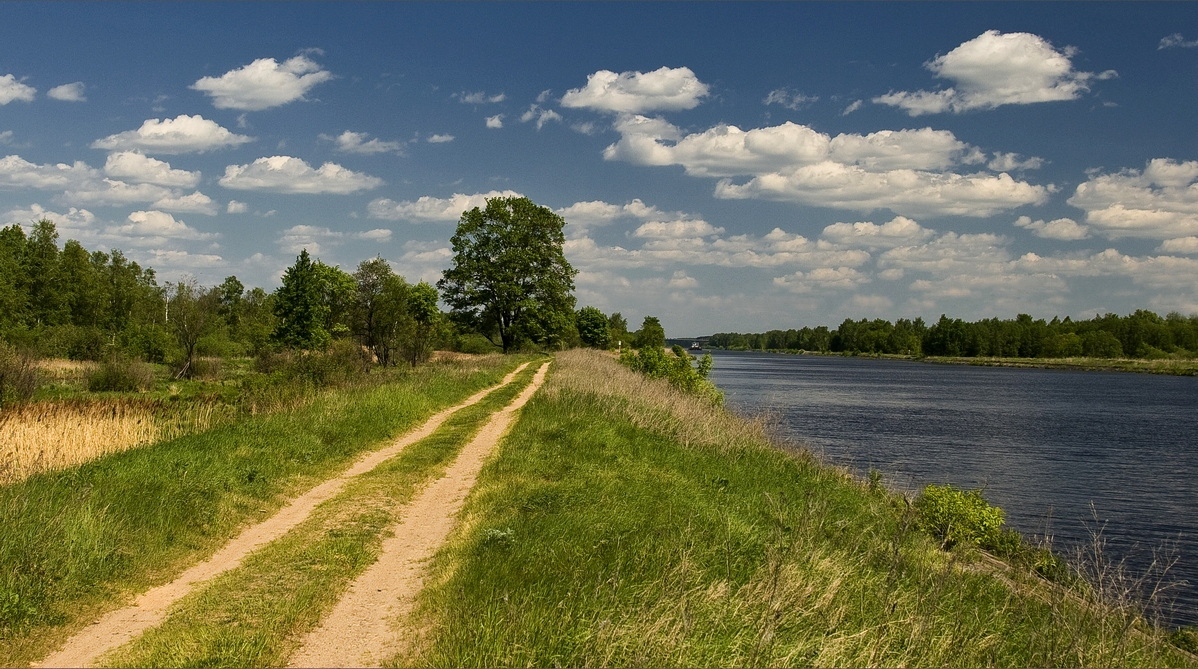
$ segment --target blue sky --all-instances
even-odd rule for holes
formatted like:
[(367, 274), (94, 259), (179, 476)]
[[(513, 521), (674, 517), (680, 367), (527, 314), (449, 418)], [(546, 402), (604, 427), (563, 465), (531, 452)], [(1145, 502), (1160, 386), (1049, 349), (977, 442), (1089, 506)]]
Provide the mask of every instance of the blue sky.
[(577, 269), (578, 304), (622, 312), (635, 327), (646, 314), (659, 316), (671, 336), (837, 324), (845, 318), (1071, 316), (1148, 309), (1198, 314), (1198, 3), (746, 3), (49, 3), (0, 4), (0, 226), (47, 217), (88, 248), (118, 248), (171, 282), (187, 275), (211, 285), (230, 275), (271, 290), (302, 248), (348, 270), (378, 254), (409, 280), (436, 280), (449, 262), (448, 240), (462, 211), (498, 194), (521, 194), (561, 213), (567, 222), (567, 256)]

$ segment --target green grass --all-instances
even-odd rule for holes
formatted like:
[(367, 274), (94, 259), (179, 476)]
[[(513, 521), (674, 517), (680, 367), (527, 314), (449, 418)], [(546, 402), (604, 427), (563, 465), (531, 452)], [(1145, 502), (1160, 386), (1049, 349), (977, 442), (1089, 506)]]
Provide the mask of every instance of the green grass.
[(321, 505), (310, 518), (283, 537), (247, 558), (245, 563), (180, 601), (165, 622), (101, 661), (104, 666), (219, 666), (261, 667), (284, 666), (300, 637), (318, 623), (354, 579), (377, 558), (381, 541), (398, 520), (400, 508), (420, 490), (422, 483), (442, 473), (460, 449), (493, 413), (510, 402), (531, 379), (536, 367), (531, 365), (516, 381), (457, 414), (431, 436), (405, 449), (401, 454), (351, 482), (341, 494)]
[(34, 660), (104, 611), (122, 603), (126, 596), (167, 580), (187, 565), (200, 560), (232, 537), (245, 522), (266, 517), (292, 496), (339, 471), (359, 453), (406, 430), (433, 413), (495, 383), (522, 359), (491, 357), (465, 362), (427, 365), (385, 386), (325, 392), (298, 409), (246, 418), (205, 432), (106, 457), (69, 470), (36, 475), (0, 491), (0, 666), (13, 666)]
[(902, 499), (861, 482), (802, 453), (770, 446), (761, 428), (619, 368), (609, 357), (581, 352), (560, 353), (556, 373), (526, 407), (498, 456), (484, 471), (464, 511), (465, 521), (439, 556), (411, 624), (424, 635), (411, 654), (391, 659), (394, 665), (445, 666), (1166, 666), (1194, 664), (1131, 613), (1108, 610), (1022, 571), (1000, 569), (975, 550), (941, 551), (938, 541), (916, 529), (912, 511)]

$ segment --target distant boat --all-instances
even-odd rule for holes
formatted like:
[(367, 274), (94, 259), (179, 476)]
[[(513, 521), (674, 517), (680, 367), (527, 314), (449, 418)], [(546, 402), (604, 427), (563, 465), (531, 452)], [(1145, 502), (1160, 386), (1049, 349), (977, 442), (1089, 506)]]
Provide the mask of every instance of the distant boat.
[(694, 341), (689, 347), (691, 351), (702, 351), (703, 347), (700, 342)]

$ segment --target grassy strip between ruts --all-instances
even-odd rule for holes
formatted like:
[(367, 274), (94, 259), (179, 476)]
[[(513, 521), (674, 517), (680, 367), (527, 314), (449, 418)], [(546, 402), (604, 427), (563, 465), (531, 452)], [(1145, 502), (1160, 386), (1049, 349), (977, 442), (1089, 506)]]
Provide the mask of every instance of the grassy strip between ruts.
[(979, 553), (968, 550), (941, 551), (936, 541), (914, 528), (913, 514), (902, 499), (818, 462), (803, 452), (771, 447), (762, 428), (618, 367), (610, 356), (574, 351), (558, 354), (557, 370), (541, 393), (531, 400), (495, 459), (484, 470), (464, 510), (462, 524), (439, 555), (410, 625), (425, 632), (410, 654), (391, 659), (393, 665), (468, 666), (1170, 666), (1194, 663), (1141, 623), (1015, 571), (999, 575)]
[(105, 611), (121, 604), (127, 596), (164, 581), (225, 543), (246, 522), (263, 519), (297, 493), (334, 474), (367, 448), (400, 434), (437, 411), (496, 383), (524, 358), (488, 357), (429, 365), (412, 372), (397, 383), (379, 387), (330, 392), (297, 410), (253, 417), (198, 434), (106, 457), (69, 470), (38, 475), (0, 490), (0, 632), (0, 666), (15, 666), (33, 661)]
[(357, 575), (376, 560), (385, 532), (399, 520), (399, 512), (425, 482), (440, 475), (460, 449), (493, 413), (508, 404), (530, 381), (537, 368), (531, 365), (516, 381), (473, 406), (460, 411), (431, 436), (406, 448), (401, 454), (351, 482), (341, 494), (319, 506), (313, 516), (286, 535), (249, 557), (241, 567), (233, 569), (178, 603), (165, 623), (99, 661), (100, 666), (221, 666), (258, 667), (283, 666), (302, 635), (318, 624)]

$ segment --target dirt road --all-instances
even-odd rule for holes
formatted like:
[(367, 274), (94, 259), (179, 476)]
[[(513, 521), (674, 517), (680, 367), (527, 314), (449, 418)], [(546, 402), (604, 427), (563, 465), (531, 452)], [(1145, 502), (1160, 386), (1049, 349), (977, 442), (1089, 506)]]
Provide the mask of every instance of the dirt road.
[[(524, 363), (510, 373), (497, 385), (479, 392), (457, 405), (437, 413), (422, 425), (384, 448), (365, 454), (339, 475), (320, 484), (294, 500), (268, 519), (247, 528), (208, 559), (188, 569), (172, 581), (141, 594), (132, 604), (110, 612), (72, 637), (57, 651), (32, 666), (39, 667), (90, 667), (101, 656), (162, 622), (171, 606), (204, 583), (223, 573), (240, 565), (246, 556), (270, 542), (283, 536), (307, 518), (317, 506), (338, 494), (349, 480), (373, 469), (383, 462), (399, 454), (404, 448), (429, 436), (456, 412), (479, 402), (490, 393), (511, 383), (530, 363)], [(496, 442), (506, 427), (517, 404), (522, 406), (543, 379), (549, 365), (545, 362), (531, 385), (509, 407), (497, 412), (483, 432), (487, 433), (497, 418), (504, 417), (503, 429), (493, 434)], [(446, 478), (461, 476), (456, 461)], [(489, 449), (476, 445), (475, 450), (482, 449), (478, 466)], [(341, 665), (354, 665), (343, 652)], [(427, 503), (439, 504), (438, 499)]]
[(545, 363), (537, 372), (532, 382), (511, 404), (494, 414), (473, 440), (464, 447), (443, 477), (433, 482), (406, 506), (392, 537), (383, 542), (381, 557), (355, 581), (320, 626), (308, 634), (290, 661), (289, 667), (376, 667), (402, 649), (408, 639), (403, 626), (423, 582), (424, 564), (444, 542), (455, 525), (457, 516), (487, 457), (503, 437), (518, 411), (543, 383), (549, 364)]

